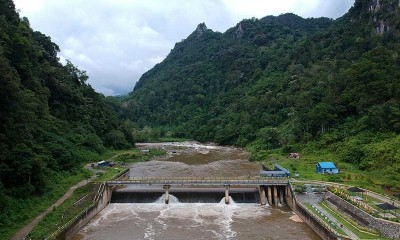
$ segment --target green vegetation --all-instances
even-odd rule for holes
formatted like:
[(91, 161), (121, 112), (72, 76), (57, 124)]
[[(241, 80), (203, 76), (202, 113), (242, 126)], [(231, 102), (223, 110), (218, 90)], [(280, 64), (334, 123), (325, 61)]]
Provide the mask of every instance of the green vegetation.
[[(86, 186), (77, 189), (70, 198), (46, 216), (33, 230), (28, 237), (35, 239), (42, 239), (46, 237), (57, 230), (57, 228), (62, 226), (86, 208), (92, 203), (93, 198), (97, 192), (100, 182), (113, 179), (127, 169), (127, 167), (115, 166), (113, 167), (97, 167), (94, 169), (102, 171), (92, 183)], [(118, 150), (110, 151), (102, 155), (101, 158), (115, 161), (118, 159), (118, 163), (129, 163), (134, 162), (147, 161), (156, 156), (160, 156), (165, 154), (165, 151), (155, 149), (151, 149), (148, 153), (142, 153), (137, 149), (133, 149), (129, 150)], [(129, 158), (126, 157), (128, 153)]]
[(48, 190), (42, 196), (31, 196), (30, 198), (22, 199), (8, 197), (7, 202), (6, 200), (7, 205), (4, 205), (4, 211), (1, 212), (1, 221), (4, 227), (0, 227), (0, 233), (1, 239), (11, 239), (14, 233), (31, 221), (38, 215), (43, 212), (53, 204), (73, 185), (82, 180), (87, 179), (91, 176), (92, 173), (86, 170), (76, 170), (73, 172), (65, 172), (51, 173), (54, 174), (48, 178), (52, 180), (48, 184)]
[(53, 209), (30, 233), (27, 237), (30, 239), (44, 239), (60, 227), (82, 211), (83, 210), (92, 204), (92, 201), (98, 187), (98, 184), (90, 184), (83, 187), (77, 189), (69, 199), (59, 206)]
[(138, 149), (133, 149), (129, 150), (123, 150), (115, 151), (115, 156), (110, 159), (113, 161), (119, 163), (129, 163), (147, 161), (157, 156), (161, 156), (166, 154), (165, 150), (157, 149), (149, 149), (148, 153), (143, 153)]
[(326, 224), (328, 226), (331, 228), (332, 228), (339, 234), (345, 236), (347, 236), (347, 234), (339, 227), (335, 224), (331, 224), (333, 223), (327, 219), (320, 214), (317, 210), (312, 207), (310, 203), (307, 203), (303, 204), (305, 207)]
[[(331, 176), (329, 180), (381, 186), (399, 192), (400, 180), (400, 83), (400, 33), (397, 27), (400, 22), (400, 11), (396, 1), (384, 1), (378, 9), (373, 1), (357, 0), (353, 8), (341, 18), (334, 20), (323, 18), (304, 19), (293, 14), (284, 14), (277, 17), (269, 16), (259, 19), (245, 19), (224, 33), (214, 32), (202, 24), (186, 39), (176, 44), (165, 60), (144, 74), (128, 97), (123, 100), (121, 112), (148, 132), (161, 137), (168, 133), (169, 137), (187, 138), (245, 147), (251, 150), (252, 160), (265, 161), (264, 154), (277, 149), (281, 156), (293, 151), (304, 153), (306, 166), (299, 163), (296, 167), (303, 177), (325, 180), (329, 178), (315, 174), (313, 165), (318, 161), (327, 160), (337, 162), (343, 173), (340, 177)], [(385, 23), (386, 29), (379, 30), (380, 23)]]
[(101, 172), (97, 173), (96, 183), (97, 182), (102, 182), (111, 179), (113, 179), (118, 175), (123, 172), (126, 168), (122, 167), (104, 167), (106, 168), (101, 168), (103, 172)]
[(333, 216), (342, 224), (355, 234), (361, 239), (386, 239), (384, 238), (378, 237), (377, 235), (369, 233), (360, 229), (355, 223), (352, 223), (350, 222), (339, 213), (335, 211), (334, 211), (325, 204), (323, 203), (319, 205), (322, 207)]
[[(252, 153), (251, 160), (264, 161), (273, 157), (290, 170), (299, 173), (301, 178), (348, 183), (376, 190), (383, 187), (392, 191), (400, 191), (400, 64), (400, 11), (396, 0), (382, 1), (378, 9), (373, 0), (358, 0), (346, 15), (336, 20), (321, 18), (304, 19), (293, 14), (246, 19), (224, 33), (213, 32), (202, 23), (188, 38), (177, 44), (164, 61), (144, 74), (129, 96), (118, 98), (106, 97), (95, 92), (87, 82), (88, 76), (69, 61), (64, 65), (60, 63), (57, 55), (59, 48), (49, 37), (31, 29), (28, 18), (20, 18), (11, 0), (0, 0), (0, 238), (8, 239), (14, 231), (52, 204), (70, 186), (89, 176), (81, 169), (84, 164), (113, 156), (109, 151), (129, 149), (138, 141), (153, 141), (183, 139), (192, 139), (246, 147)], [(325, 176), (314, 173), (314, 164), (322, 160), (334, 161), (342, 172), (338, 175)], [(116, 157), (114, 161), (125, 162), (146, 160), (151, 154), (145, 157), (130, 149)], [(301, 160), (289, 160), (282, 156), (294, 151), (302, 153)], [(118, 170), (103, 173), (102, 179), (116, 174)]]
[(16, 11), (12, 0), (0, 0), (0, 126), (0, 239), (9, 239), (12, 232), (26, 223), (49, 206), (65, 192), (67, 188), (85, 178), (89, 175), (81, 170), (85, 163), (98, 160), (100, 155), (110, 149), (122, 149), (131, 148), (136, 141), (139, 132), (133, 122), (118, 117), (114, 99), (105, 97), (95, 92), (87, 82), (88, 76), (69, 61), (64, 65), (60, 63), (57, 54), (60, 50), (50, 37), (31, 29), (28, 18), (21, 18)]
[[(295, 179), (302, 180), (314, 180), (334, 182), (357, 186), (377, 192), (384, 193), (384, 191), (381, 185), (384, 177), (379, 170), (370, 171), (360, 170), (356, 164), (342, 162), (338, 156), (327, 150), (321, 150), (311, 151), (305, 148), (300, 159), (290, 159), (279, 150), (271, 150), (261, 151), (255, 154), (262, 159), (269, 159), (273, 158), (277, 160), (277, 163), (290, 171), (293, 175), (298, 172), (299, 176)], [(336, 166), (340, 169), (340, 173), (338, 175), (320, 174), (316, 173), (315, 164), (321, 161), (330, 161), (335, 162)]]

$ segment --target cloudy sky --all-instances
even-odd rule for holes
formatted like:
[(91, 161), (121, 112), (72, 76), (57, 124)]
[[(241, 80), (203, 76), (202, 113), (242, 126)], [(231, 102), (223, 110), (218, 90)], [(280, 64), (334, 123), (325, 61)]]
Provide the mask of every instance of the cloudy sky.
[(130, 92), (142, 74), (164, 59), (176, 43), (187, 37), (196, 27), (200, 22), (205, 22), (207, 27), (215, 31), (224, 32), (243, 19), (252, 17), (261, 18), (268, 15), (279, 15), (283, 13), (291, 12), (304, 17), (318, 17), (322, 16), (334, 19), (343, 15), (353, 4), (355, 0), (185, 0), (38, 0), (14, 0), (16, 8), (20, 10), (20, 15), (28, 17), (32, 28), (50, 36), (61, 48), (59, 55), (60, 59), (67, 59), (86, 72), (90, 78), (88, 82), (98, 91), (106, 95), (120, 95)]

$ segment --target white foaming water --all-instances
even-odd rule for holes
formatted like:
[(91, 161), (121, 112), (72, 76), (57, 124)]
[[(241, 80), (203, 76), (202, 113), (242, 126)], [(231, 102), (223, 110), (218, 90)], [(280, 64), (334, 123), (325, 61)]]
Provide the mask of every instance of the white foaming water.
[[(264, 206), (257, 204), (236, 204), (232, 198), (227, 206), (222, 198), (220, 203), (179, 203), (179, 199), (170, 194), (170, 204), (165, 204), (165, 195), (153, 203), (111, 203), (86, 225), (73, 240), (91, 239), (102, 240), (116, 239), (120, 240), (143, 239), (164, 239), (168, 240), (191, 239), (201, 240), (218, 239), (250, 239), (254, 240), (277, 239), (291, 240), (296, 239), (321, 240), (306, 224), (295, 222), (289, 219), (292, 215), (289, 209)], [(177, 176), (184, 177), (194, 176), (201, 177), (234, 177), (258, 173), (260, 166), (247, 161), (244, 152), (232, 149), (211, 146), (205, 147), (189, 143), (195, 149), (199, 149), (205, 153), (196, 154), (196, 151), (187, 151), (179, 157), (174, 155), (172, 161), (150, 161), (133, 165), (130, 172), (132, 177), (173, 177)], [(172, 143), (171, 149), (176, 149), (180, 145)]]
[[(173, 195), (171, 194), (169, 194), (169, 204), (173, 204), (180, 203), (179, 199)], [(161, 204), (165, 204), (165, 194), (162, 195), (162, 196), (157, 199), (154, 203)]]
[(236, 239), (238, 232), (234, 229), (234, 225), (237, 219), (241, 219), (254, 220), (269, 216), (271, 213), (270, 209), (261, 206), (257, 204), (236, 204), (232, 198), (230, 198), (230, 204), (225, 204), (225, 199), (223, 198), (220, 203), (179, 203), (178, 199), (172, 195), (173, 204), (165, 204), (165, 196), (160, 198), (154, 203), (114, 203), (110, 204), (101, 212), (80, 232), (80, 236), (84, 239), (110, 239), (110, 237), (117, 239), (193, 239)]

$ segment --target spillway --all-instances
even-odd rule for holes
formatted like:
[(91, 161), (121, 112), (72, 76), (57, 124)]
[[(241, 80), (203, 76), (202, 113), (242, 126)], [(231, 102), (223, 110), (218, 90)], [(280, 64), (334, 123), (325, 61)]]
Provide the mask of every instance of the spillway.
[[(225, 197), (225, 192), (224, 188), (170, 188), (169, 193), (176, 197), (180, 203), (219, 203), (221, 199)], [(158, 199), (166, 192), (162, 189), (150, 188), (151, 189), (142, 188), (140, 189), (120, 189), (114, 192), (112, 196), (111, 203), (150, 203), (154, 202)], [(229, 191), (229, 196), (237, 203), (259, 203), (259, 193), (257, 188), (231, 188)]]

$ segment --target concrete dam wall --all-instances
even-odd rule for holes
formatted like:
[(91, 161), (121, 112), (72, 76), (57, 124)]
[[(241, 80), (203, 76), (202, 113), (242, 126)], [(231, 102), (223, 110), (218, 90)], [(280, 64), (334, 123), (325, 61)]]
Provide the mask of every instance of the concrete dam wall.
[[(169, 188), (169, 194), (177, 198), (180, 203), (219, 203), (225, 196), (225, 188)], [(164, 189), (149, 188), (151, 189), (131, 189), (127, 188), (125, 189), (121, 189), (114, 191), (111, 199), (111, 203), (150, 203), (155, 202), (161, 198), (162, 198), (165, 193)], [(235, 203), (260, 203), (260, 198), (258, 188), (231, 188), (229, 191), (229, 195)]]

